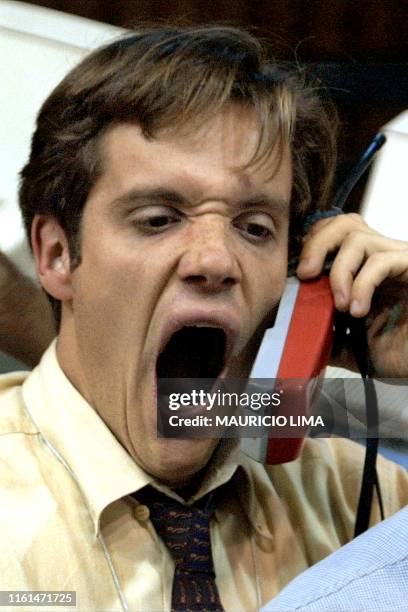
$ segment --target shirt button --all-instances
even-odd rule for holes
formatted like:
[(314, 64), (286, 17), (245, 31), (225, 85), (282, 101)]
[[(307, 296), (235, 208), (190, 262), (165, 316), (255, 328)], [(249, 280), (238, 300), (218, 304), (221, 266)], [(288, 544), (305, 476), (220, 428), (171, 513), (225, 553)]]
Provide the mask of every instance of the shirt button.
[(136, 506), (134, 510), (134, 514), (135, 518), (139, 521), (146, 521), (149, 519), (150, 513), (149, 508), (146, 506), (141, 504)]

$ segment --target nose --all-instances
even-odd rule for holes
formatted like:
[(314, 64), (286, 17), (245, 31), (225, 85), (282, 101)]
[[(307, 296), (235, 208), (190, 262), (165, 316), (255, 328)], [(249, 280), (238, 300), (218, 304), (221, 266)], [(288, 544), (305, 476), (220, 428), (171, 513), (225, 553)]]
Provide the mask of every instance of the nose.
[(179, 277), (182, 281), (208, 292), (218, 292), (231, 287), (240, 282), (241, 278), (241, 270), (233, 246), (233, 238), (229, 232), (229, 221), (224, 219), (217, 219), (213, 218), (204, 220), (194, 220), (188, 236), (186, 248), (179, 262), (178, 271)]

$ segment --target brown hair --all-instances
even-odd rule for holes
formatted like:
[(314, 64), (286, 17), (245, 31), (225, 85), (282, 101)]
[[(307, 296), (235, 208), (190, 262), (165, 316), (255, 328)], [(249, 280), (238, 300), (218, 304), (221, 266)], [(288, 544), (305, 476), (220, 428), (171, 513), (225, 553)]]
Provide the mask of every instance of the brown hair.
[(237, 101), (255, 110), (259, 121), (259, 139), (257, 149), (249, 164), (259, 164), (266, 160), (273, 145), (278, 142), (281, 150), (288, 144), (292, 152), (294, 181), (291, 211), (291, 237), (298, 237), (302, 218), (306, 211), (326, 207), (335, 163), (335, 134), (333, 114), (327, 111), (327, 103), (317, 96), (315, 88), (306, 84), (302, 71), (274, 61), (267, 45), (244, 30), (225, 26), (185, 27), (162, 26), (143, 28), (93, 52), (71, 71), (50, 95), (41, 108), (32, 142), (31, 155), (21, 174), (20, 203), (28, 236), (35, 213), (55, 216), (68, 238), (73, 265), (80, 263), (80, 220), (88, 195), (100, 172), (98, 145), (99, 137), (112, 124), (128, 121), (137, 121), (146, 136), (152, 137), (162, 128), (172, 127), (177, 130), (192, 130), (219, 112), (228, 102)]

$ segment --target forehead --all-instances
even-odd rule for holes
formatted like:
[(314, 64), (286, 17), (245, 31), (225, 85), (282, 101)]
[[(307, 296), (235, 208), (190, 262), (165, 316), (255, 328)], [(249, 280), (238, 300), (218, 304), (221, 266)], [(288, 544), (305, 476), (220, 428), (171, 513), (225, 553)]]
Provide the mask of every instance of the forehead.
[(242, 191), (273, 190), (280, 199), (289, 201), (292, 180), (290, 152), (275, 146), (260, 164), (251, 164), (259, 143), (260, 133), (257, 118), (254, 112), (236, 105), (230, 105), (227, 109), (205, 124), (194, 129), (179, 127), (163, 129), (155, 133), (153, 137), (146, 137), (137, 123), (125, 123), (112, 126), (103, 136), (100, 143), (101, 175), (96, 187), (124, 192), (141, 184), (151, 187), (157, 186), (158, 181), (163, 188), (182, 188), (191, 192), (191, 199), (198, 200), (202, 197), (215, 197), (219, 194), (225, 197), (228, 191), (233, 198)]

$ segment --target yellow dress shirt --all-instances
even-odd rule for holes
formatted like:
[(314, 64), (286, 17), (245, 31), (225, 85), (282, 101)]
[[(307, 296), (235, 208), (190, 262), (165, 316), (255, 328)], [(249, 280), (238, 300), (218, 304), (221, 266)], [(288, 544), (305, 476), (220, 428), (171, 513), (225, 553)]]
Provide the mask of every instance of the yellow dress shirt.
[[(178, 495), (157, 483), (134, 462), (96, 413), (71, 384), (58, 365), (54, 343), (45, 354), (39, 366), (30, 374), (13, 373), (0, 377), (0, 590), (76, 591), (76, 607), (58, 607), (53, 610), (162, 612), (170, 610), (174, 562), (149, 521), (149, 508), (138, 503), (130, 494), (150, 483), (177, 499)], [(211, 524), (211, 537), (217, 584), (226, 611), (255, 611), (277, 594), (292, 578), (351, 539), (360, 486), (363, 460), (361, 448), (352, 442), (334, 439), (306, 440), (301, 458), (289, 464), (265, 468), (243, 455), (237, 447), (226, 441), (222, 442), (197, 493), (189, 502), (226, 483), (225, 491)], [(379, 466), (386, 516), (390, 515), (408, 503), (408, 474), (390, 462), (381, 459)], [(373, 512), (373, 523), (380, 519), (376, 506)]]

